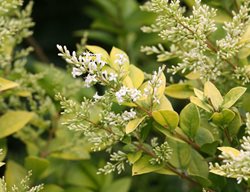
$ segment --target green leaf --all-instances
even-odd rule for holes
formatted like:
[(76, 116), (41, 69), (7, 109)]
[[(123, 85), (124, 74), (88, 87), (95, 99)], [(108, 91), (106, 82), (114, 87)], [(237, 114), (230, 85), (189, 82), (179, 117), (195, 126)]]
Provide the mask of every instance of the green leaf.
[(235, 115), (235, 113), (231, 110), (227, 109), (223, 109), (222, 112), (217, 112), (213, 113), (212, 117), (211, 118), (213, 123), (217, 124), (218, 125), (224, 125), (228, 124), (234, 119)]
[(195, 137), (195, 142), (199, 145), (201, 146), (208, 143), (212, 143), (214, 140), (214, 138), (212, 134), (208, 129), (204, 128), (200, 128), (200, 130), (199, 128)]
[(215, 155), (215, 154), (217, 150), (217, 148), (220, 143), (219, 141), (213, 141), (215, 142), (203, 144), (200, 149), (201, 151), (212, 156)]
[(219, 109), (219, 108), (223, 102), (223, 97), (222, 97), (220, 92), (219, 91), (215, 86), (215, 85), (208, 81), (208, 82), (205, 83), (204, 88), (204, 93), (205, 97), (207, 97), (211, 102), (215, 110), (218, 111)]
[(92, 45), (87, 45), (86, 48), (91, 52), (95, 54), (101, 54), (102, 59), (106, 62), (109, 62), (110, 58), (108, 53), (102, 48), (98, 46)]
[(125, 128), (125, 130), (126, 134), (128, 134), (134, 131), (140, 124), (145, 118), (147, 116), (142, 116), (144, 117), (134, 119), (129, 122)]
[(133, 164), (138, 160), (140, 159), (142, 155), (142, 151), (139, 151), (135, 153), (131, 153), (127, 154), (128, 160), (129, 162)]
[(191, 154), (190, 156), (191, 151), (191, 147), (186, 143), (179, 139), (175, 138), (171, 136), (167, 136), (167, 140), (170, 147), (173, 151), (171, 158), (169, 161), (174, 167), (178, 168), (183, 169), (187, 168), (189, 164), (191, 159)]
[[(123, 51), (115, 47), (113, 47), (110, 53), (110, 66), (114, 69), (118, 71), (122, 68), (126, 71), (130, 70), (129, 69), (130, 64), (129, 59), (126, 53)], [(123, 65), (119, 65), (119, 63), (117, 63), (117, 60), (119, 60), (119, 55), (123, 55), (123, 59), (121, 60), (125, 61), (121, 64)]]
[(44, 185), (43, 191), (42, 189), (41, 192), (50, 192), (48, 191), (55, 192), (64, 192), (63, 188), (60, 187), (60, 186), (53, 184), (48, 184)]
[(6, 169), (5, 172), (5, 177), (7, 185), (7, 188), (10, 188), (11, 186), (19, 184), (22, 179), (27, 175), (27, 172), (22, 166), (11, 160), (10, 159), (7, 163)]
[(10, 81), (6, 79), (0, 77), (0, 92), (3, 91), (14, 88), (20, 85), (18, 85), (18, 84), (12, 81)]
[(191, 151), (191, 159), (187, 172), (191, 175), (207, 178), (208, 176), (209, 171), (208, 167), (208, 163), (207, 162), (198, 152), (193, 149)]
[(153, 172), (159, 170), (162, 168), (162, 165), (154, 165), (150, 164), (149, 160), (153, 158), (147, 155), (145, 155), (142, 157), (137, 161), (133, 164), (132, 169), (132, 175), (135, 176), (133, 175), (137, 175)]
[(10, 135), (16, 132), (25, 126), (32, 118), (34, 114), (35, 113), (24, 111), (9, 111), (4, 114), (4, 115), (0, 117), (0, 138), (2, 138)]
[(222, 104), (222, 107), (225, 108), (229, 108), (233, 106), (240, 97), (244, 94), (247, 89), (243, 87), (234, 87), (236, 88), (232, 88), (224, 97), (224, 100)]
[(199, 129), (200, 123), (200, 116), (197, 106), (192, 103), (190, 103), (181, 111), (180, 116), (180, 127), (186, 135), (187, 135), (191, 138), (194, 138), (198, 129)]
[(152, 114), (153, 117), (156, 122), (165, 127), (165, 126), (169, 128), (170, 130), (174, 130), (178, 125), (179, 119), (178, 113), (174, 112), (176, 111), (164, 110), (161, 110), (157, 111), (153, 111)]
[(167, 86), (165, 89), (165, 94), (171, 97), (179, 99), (186, 99), (195, 94), (193, 92), (193, 87), (188, 84), (174, 84)]
[(199, 98), (192, 96), (191, 95), (190, 100), (191, 102), (201, 108), (208, 112), (212, 112), (213, 111), (211, 106), (210, 106), (204, 102), (199, 99)]
[(48, 167), (49, 165), (49, 161), (46, 159), (33, 156), (29, 156), (25, 158), (25, 168), (28, 170), (32, 170), (32, 176), (34, 179), (35, 180), (41, 177), (44, 172)]
[(227, 127), (228, 130), (231, 136), (236, 136), (239, 131), (240, 128), (242, 124), (242, 120), (239, 112), (237, 111), (233, 112), (235, 113), (235, 117), (234, 118), (229, 124)]
[(124, 178), (116, 180), (115, 181), (110, 184), (112, 185), (107, 186), (106, 191), (105, 189), (102, 191), (115, 192), (128, 192), (131, 184), (131, 178), (127, 178), (129, 177), (125, 178)]
[(144, 79), (144, 74), (140, 69), (133, 65), (130, 65), (129, 68), (129, 77), (131, 78), (134, 88), (138, 88), (143, 83)]

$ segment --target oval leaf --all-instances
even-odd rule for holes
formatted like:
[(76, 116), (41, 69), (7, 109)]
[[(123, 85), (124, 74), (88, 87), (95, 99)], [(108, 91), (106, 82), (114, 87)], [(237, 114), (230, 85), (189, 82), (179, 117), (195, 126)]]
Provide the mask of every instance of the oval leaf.
[(229, 108), (234, 105), (239, 98), (244, 94), (247, 89), (243, 87), (234, 87), (236, 88), (232, 88), (224, 97), (224, 100), (222, 106), (224, 108)]
[(115, 47), (113, 47), (110, 53), (110, 66), (116, 70), (124, 69), (122, 70), (124, 71), (128, 71), (129, 69), (129, 59), (126, 53), (123, 51)]
[(160, 165), (154, 165), (150, 164), (149, 160), (153, 158), (147, 155), (144, 155), (144, 156), (134, 163), (132, 167), (132, 175), (135, 176), (133, 175), (137, 175), (153, 172), (159, 170), (164, 166)]
[(191, 138), (194, 138), (200, 125), (200, 116), (197, 106), (192, 103), (190, 103), (181, 111), (180, 116), (180, 127), (186, 135), (187, 135)]
[(211, 102), (216, 111), (218, 111), (223, 101), (223, 98), (221, 94), (217, 88), (216, 89), (215, 85), (208, 81), (208, 82), (205, 83), (204, 88), (204, 95), (209, 99), (210, 99)]
[(193, 88), (188, 84), (173, 84), (171, 85), (166, 87), (165, 92), (165, 94), (171, 97), (179, 99), (187, 99), (191, 96), (194, 95), (193, 90)]
[(12, 81), (10, 81), (6, 79), (0, 77), (0, 92), (6, 90), (14, 88), (18, 86), (18, 84)]
[(158, 110), (160, 111), (156, 111), (152, 112), (152, 115), (155, 121), (161, 125), (165, 127), (166, 126), (170, 128), (172, 130), (173, 130), (178, 126), (179, 118), (178, 113), (174, 112), (176, 111), (164, 110)]
[(144, 74), (140, 69), (133, 65), (130, 65), (129, 68), (129, 76), (131, 79), (133, 83), (133, 85), (136, 89), (137, 88), (143, 83), (144, 79)]
[(106, 62), (109, 62), (109, 54), (102, 48), (98, 46), (92, 45), (87, 45), (86, 48), (91, 52), (95, 54), (101, 54), (102, 59)]
[(0, 117), (0, 138), (2, 138), (10, 135), (16, 132), (25, 126), (33, 117), (34, 113), (29, 112), (25, 111), (9, 111), (4, 114), (4, 115)]
[(131, 120), (127, 125), (125, 129), (126, 134), (128, 134), (134, 131), (140, 124), (145, 118), (147, 116), (142, 116), (144, 117), (133, 119), (135, 120)]

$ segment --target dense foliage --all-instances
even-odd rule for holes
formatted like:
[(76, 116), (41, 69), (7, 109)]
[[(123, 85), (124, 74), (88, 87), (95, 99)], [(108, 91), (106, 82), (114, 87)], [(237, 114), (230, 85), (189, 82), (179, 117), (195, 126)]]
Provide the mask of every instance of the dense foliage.
[[(38, 61), (30, 55), (34, 48), (25, 46), (22, 41), (32, 34), (31, 28), (34, 24), (30, 16), (32, 9), (32, 2), (24, 6), (21, 0), (1, 0), (0, 5), (0, 146), (0, 167), (5, 176), (0, 179), (0, 191), (8, 191), (33, 192), (37, 191), (70, 192), (114, 191), (119, 192), (151, 190), (150, 182), (158, 181), (157, 186), (151, 191), (245, 191), (249, 190), (250, 164), (250, 124), (249, 85), (250, 81), (249, 58), (250, 0), (230, 0), (226, 3), (222, 1), (181, 0), (148, 0), (139, 10), (139, 4), (134, 0), (93, 0), (93, 5), (86, 8), (86, 13), (94, 19), (90, 29), (76, 32), (82, 35), (82, 41), (76, 46), (77, 50), (72, 52), (65, 46), (57, 45), (59, 54), (69, 65), (70, 72)], [(87, 45), (89, 41), (102, 43), (105, 49), (95, 45)], [(157, 58), (145, 56), (143, 52), (148, 55), (155, 54)], [(131, 184), (138, 176), (137, 185)], [(137, 176), (131, 179), (127, 175)], [(104, 50), (111, 48), (110, 52)]]

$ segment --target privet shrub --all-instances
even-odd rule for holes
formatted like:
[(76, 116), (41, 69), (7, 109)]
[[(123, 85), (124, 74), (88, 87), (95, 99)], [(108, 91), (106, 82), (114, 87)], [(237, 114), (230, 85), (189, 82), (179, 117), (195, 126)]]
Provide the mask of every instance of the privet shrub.
[[(70, 130), (84, 134), (90, 143), (93, 151), (105, 150), (111, 155), (105, 166), (99, 169), (98, 174), (115, 172), (120, 173), (125, 170), (127, 164), (131, 166), (133, 176), (152, 172), (167, 175), (175, 175), (190, 183), (188, 190), (195, 189), (206, 191), (246, 191), (249, 187), (250, 168), (249, 105), (249, 94), (246, 93), (250, 78), (248, 57), (249, 53), (249, 18), (250, 0), (231, 1), (227, 4), (214, 1), (210, 2), (210, 6), (197, 0), (193, 3), (189, 1), (193, 5), (188, 13), (179, 0), (152, 0), (145, 3), (141, 8), (145, 11), (153, 12), (156, 17), (155, 22), (148, 26), (142, 27), (143, 32), (156, 33), (162, 38), (162, 44), (156, 45), (144, 45), (141, 50), (149, 54), (157, 54), (158, 61), (168, 61), (151, 74), (146, 73), (131, 63), (128, 55), (120, 49), (113, 47), (109, 53), (100, 47), (92, 45), (87, 45), (83, 53), (70, 52), (67, 47), (58, 45), (59, 54), (72, 68), (72, 77), (80, 77), (84, 80), (81, 86), (90, 87), (98, 84), (104, 87), (105, 91), (101, 93), (96, 92), (92, 99), (85, 98), (79, 103), (67, 98), (62, 94), (56, 94), (60, 101), (65, 119), (64, 123)], [(179, 112), (175, 111), (168, 97), (177, 98), (171, 101), (178, 105), (179, 99), (187, 99), (189, 103)], [(176, 73), (182, 78), (178, 83), (174, 82), (173, 78)], [(226, 188), (227, 184), (233, 186), (231, 189)], [(238, 182), (233, 182), (229, 178), (234, 178)], [(212, 5), (219, 6), (217, 11)], [(164, 47), (165, 42), (168, 46)]]

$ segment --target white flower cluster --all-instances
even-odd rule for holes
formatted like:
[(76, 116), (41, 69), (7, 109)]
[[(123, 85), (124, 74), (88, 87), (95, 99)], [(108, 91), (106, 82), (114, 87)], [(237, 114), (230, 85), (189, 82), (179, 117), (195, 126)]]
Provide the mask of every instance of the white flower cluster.
[(236, 178), (239, 184), (243, 179), (247, 181), (250, 177), (250, 115), (248, 112), (247, 117), (246, 128), (246, 132), (247, 136), (243, 136), (241, 146), (242, 149), (236, 153), (224, 152), (222, 152), (222, 153), (219, 157), (223, 159), (222, 163), (224, 163), (221, 165), (217, 164), (219, 163), (211, 164), (210, 165), (210, 169), (214, 169), (218, 170), (223, 173), (223, 176)]
[(118, 103), (120, 104), (127, 101), (129, 102), (131, 101), (135, 102), (142, 96), (141, 91), (135, 88), (129, 88), (125, 86), (122, 86), (119, 91), (116, 92), (115, 95)]
[(115, 171), (116, 169), (119, 175), (122, 171), (126, 170), (125, 169), (125, 163), (129, 162), (127, 160), (127, 154), (121, 151), (117, 151), (119, 152), (114, 152), (114, 153), (110, 155), (110, 161), (112, 162), (107, 162), (107, 163), (104, 167), (99, 169), (97, 173), (98, 174), (104, 173), (105, 174), (110, 174), (110, 173)]
[(171, 157), (173, 151), (169, 146), (168, 142), (167, 141), (165, 142), (159, 146), (156, 146), (153, 150), (155, 154), (155, 157), (150, 160), (150, 163), (154, 165), (157, 164), (161, 164), (168, 161)]
[(225, 38), (216, 41), (216, 44), (218, 48), (218, 52), (217, 56), (223, 58), (223, 59), (227, 59), (231, 58), (236, 55), (236, 54), (239, 50), (239, 49), (245, 45), (245, 43), (240, 43), (241, 38), (245, 31), (246, 31), (246, 27), (250, 24), (250, 20), (249, 16), (250, 6), (249, 8), (250, 1), (246, 0), (241, 7), (239, 11), (239, 13), (232, 12), (234, 16), (231, 22), (226, 22), (224, 26), (223, 27), (227, 34), (226, 34)]
[(93, 85), (98, 82), (102, 84), (112, 81), (116, 82), (117, 80), (118, 75), (114, 73), (108, 73), (108, 72), (104, 70), (103, 72), (102, 68), (107, 64), (102, 58), (102, 54), (94, 54), (89, 52), (85, 52), (81, 54), (83, 55), (77, 56), (75, 51), (72, 52), (72, 55), (69, 51), (66, 46), (57, 45), (58, 50), (62, 53), (57, 54), (64, 58), (69, 64), (73, 64), (74, 65), (72, 69), (72, 75), (74, 78), (78, 76), (80, 76), (87, 73), (84, 83), (85, 83), (85, 87), (89, 87)]
[[(152, 76), (148, 84), (144, 89), (143, 97), (144, 96), (146, 97), (151, 96), (152, 98), (153, 103), (160, 103), (160, 99), (158, 95), (158, 90), (165, 82), (163, 82), (162, 75), (165, 68), (165, 66), (158, 68), (158, 71), (154, 71)], [(165, 81), (165, 79), (163, 80)]]

